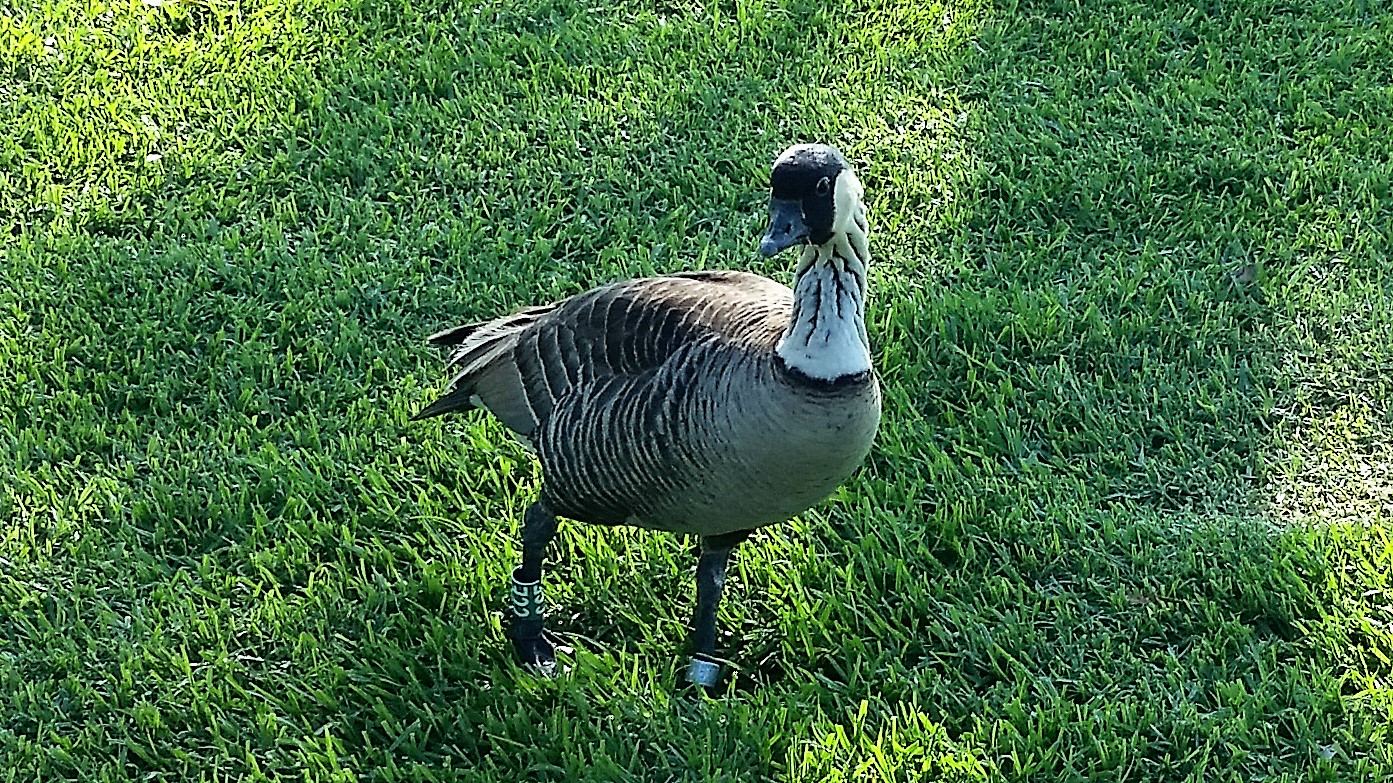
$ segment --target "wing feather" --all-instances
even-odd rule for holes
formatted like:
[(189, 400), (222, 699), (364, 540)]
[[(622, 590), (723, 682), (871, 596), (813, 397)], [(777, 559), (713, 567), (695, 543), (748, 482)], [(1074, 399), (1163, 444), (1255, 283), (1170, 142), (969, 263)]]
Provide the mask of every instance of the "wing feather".
[(443, 330), (430, 337), (432, 344), (454, 346), (446, 368), (457, 369), (445, 393), (413, 418), (420, 419), (483, 407), (524, 438), (531, 440), (561, 400), (572, 395), (639, 394), (657, 369), (694, 343), (710, 341), (772, 347), (787, 320), (792, 298), (790, 289), (766, 278), (744, 272), (702, 271), (624, 281), (597, 288), (554, 304), (528, 308), (511, 315)]

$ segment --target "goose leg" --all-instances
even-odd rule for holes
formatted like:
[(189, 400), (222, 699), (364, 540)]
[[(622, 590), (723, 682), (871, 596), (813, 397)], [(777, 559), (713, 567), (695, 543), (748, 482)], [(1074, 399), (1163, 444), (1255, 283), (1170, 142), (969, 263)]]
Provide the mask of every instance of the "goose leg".
[(719, 679), (721, 668), (715, 659), (717, 609), (722, 596), (728, 562), (733, 550), (750, 535), (752, 531), (739, 531), (723, 535), (702, 537), (701, 542), (701, 553), (697, 569), (697, 601), (691, 637), (692, 658), (686, 673), (687, 681), (709, 688), (714, 687)]
[(544, 621), (541, 580), (545, 549), (557, 532), (557, 523), (553, 514), (539, 502), (531, 505), (525, 512), (522, 533), (522, 563), (513, 572), (510, 589), (510, 621), (509, 634), (518, 658), (524, 665), (533, 667), (545, 674), (551, 674), (556, 664), (552, 644), (544, 636)]

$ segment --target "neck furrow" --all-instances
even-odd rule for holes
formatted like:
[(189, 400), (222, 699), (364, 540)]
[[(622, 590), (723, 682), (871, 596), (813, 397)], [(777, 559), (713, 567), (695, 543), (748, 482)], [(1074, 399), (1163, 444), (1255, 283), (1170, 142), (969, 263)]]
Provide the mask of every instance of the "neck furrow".
[(858, 212), (847, 228), (822, 245), (804, 248), (794, 286), (794, 303), (789, 325), (776, 350), (787, 365), (814, 380), (830, 382), (867, 373), (871, 368), (869, 344), (864, 321), (869, 256), (864, 217)]

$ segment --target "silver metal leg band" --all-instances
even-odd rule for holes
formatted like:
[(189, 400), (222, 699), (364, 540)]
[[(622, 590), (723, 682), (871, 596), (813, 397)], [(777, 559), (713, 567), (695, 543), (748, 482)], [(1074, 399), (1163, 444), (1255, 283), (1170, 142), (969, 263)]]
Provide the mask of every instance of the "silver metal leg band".
[(720, 664), (698, 657), (692, 657), (686, 672), (686, 678), (689, 682), (709, 688), (715, 686), (719, 680), (721, 669)]

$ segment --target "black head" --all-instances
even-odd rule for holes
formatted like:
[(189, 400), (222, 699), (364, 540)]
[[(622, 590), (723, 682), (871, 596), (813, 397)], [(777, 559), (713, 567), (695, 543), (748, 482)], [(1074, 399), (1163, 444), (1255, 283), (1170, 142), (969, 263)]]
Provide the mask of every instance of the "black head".
[(836, 223), (837, 191), (839, 177), (850, 170), (850, 165), (842, 154), (833, 147), (819, 144), (800, 144), (789, 148), (775, 161), (770, 178), (770, 225), (759, 247), (764, 256), (771, 256), (788, 247), (804, 243), (820, 245), (832, 239)]

